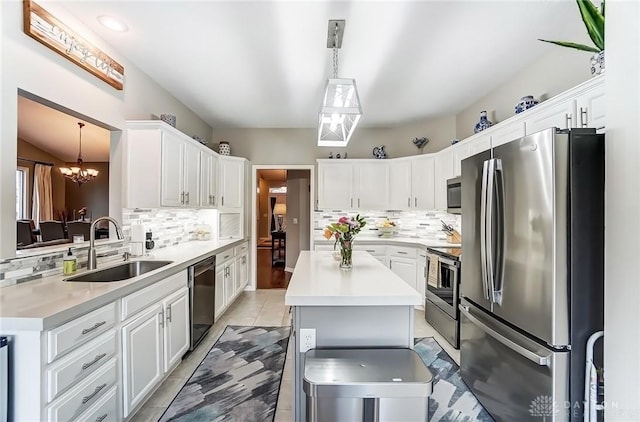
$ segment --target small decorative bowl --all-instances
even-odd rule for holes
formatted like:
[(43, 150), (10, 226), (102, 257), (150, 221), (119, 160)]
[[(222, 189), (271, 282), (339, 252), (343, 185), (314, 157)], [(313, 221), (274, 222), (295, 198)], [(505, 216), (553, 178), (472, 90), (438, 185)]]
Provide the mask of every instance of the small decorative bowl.
[(395, 227), (379, 227), (377, 228), (379, 232), (384, 237), (391, 237), (394, 233), (397, 228), (397, 226), (393, 226)]

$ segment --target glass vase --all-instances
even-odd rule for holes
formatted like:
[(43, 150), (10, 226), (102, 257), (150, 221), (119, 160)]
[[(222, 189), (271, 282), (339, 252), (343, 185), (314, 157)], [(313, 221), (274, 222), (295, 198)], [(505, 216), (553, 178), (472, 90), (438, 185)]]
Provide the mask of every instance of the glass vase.
[(340, 245), (341, 260), (339, 266), (341, 269), (346, 271), (351, 270), (352, 266), (352, 246), (351, 241), (343, 241)]

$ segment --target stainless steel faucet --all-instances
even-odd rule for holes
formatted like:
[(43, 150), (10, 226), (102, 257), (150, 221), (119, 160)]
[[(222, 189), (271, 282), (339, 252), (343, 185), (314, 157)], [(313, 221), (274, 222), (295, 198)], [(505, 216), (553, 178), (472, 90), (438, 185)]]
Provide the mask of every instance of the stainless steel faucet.
[(88, 251), (87, 269), (92, 270), (97, 268), (97, 258), (94, 244), (95, 242), (95, 227), (97, 223), (104, 220), (109, 221), (113, 224), (116, 230), (116, 234), (118, 239), (123, 239), (124, 237), (121, 226), (119, 224), (114, 218), (108, 216), (104, 216), (98, 218), (93, 221), (90, 227), (90, 243)]

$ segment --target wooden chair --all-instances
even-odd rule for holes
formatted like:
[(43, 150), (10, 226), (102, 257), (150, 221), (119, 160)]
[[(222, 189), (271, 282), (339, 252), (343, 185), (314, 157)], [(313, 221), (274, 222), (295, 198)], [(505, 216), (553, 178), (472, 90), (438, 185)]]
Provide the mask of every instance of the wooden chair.
[(17, 220), (17, 247), (24, 247), (33, 244), (36, 240), (33, 230), (35, 228), (33, 220)]
[(73, 222), (67, 222), (68, 239), (73, 241), (74, 235), (83, 235), (86, 242), (90, 239), (90, 229), (91, 223), (89, 222), (75, 221)]
[(63, 222), (59, 221), (41, 221), (40, 224), (40, 229), (42, 242), (52, 241), (50, 240), (66, 239)]

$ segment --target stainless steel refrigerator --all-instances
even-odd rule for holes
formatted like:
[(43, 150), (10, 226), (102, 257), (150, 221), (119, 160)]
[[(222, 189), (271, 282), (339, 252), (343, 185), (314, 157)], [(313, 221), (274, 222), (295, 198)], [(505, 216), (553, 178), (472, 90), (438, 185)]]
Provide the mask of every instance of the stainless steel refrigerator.
[(550, 421), (582, 420), (585, 348), (589, 334), (603, 329), (604, 193), (604, 137), (591, 129), (560, 130), (551, 128), (510, 142), (468, 158), (462, 161), (462, 243), (464, 258), (461, 277), (461, 372), (463, 380), (497, 421), (545, 420)]

